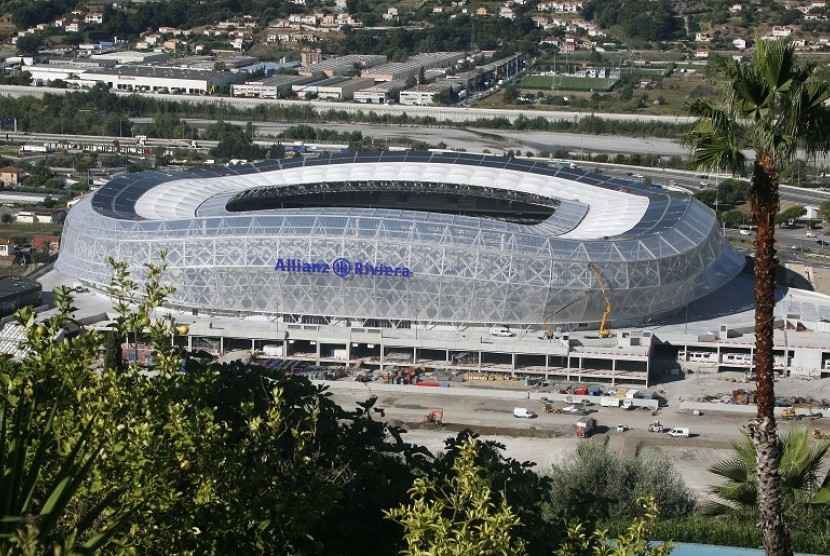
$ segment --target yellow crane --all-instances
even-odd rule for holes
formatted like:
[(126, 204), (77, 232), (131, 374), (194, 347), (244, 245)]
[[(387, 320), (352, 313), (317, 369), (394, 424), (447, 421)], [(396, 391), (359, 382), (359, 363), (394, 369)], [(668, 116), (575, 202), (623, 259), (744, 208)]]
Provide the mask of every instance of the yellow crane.
[(601, 338), (607, 338), (611, 335), (611, 331), (606, 328), (607, 317), (608, 317), (612, 309), (611, 303), (606, 291), (604, 283), (597, 268), (593, 263), (589, 263), (588, 268), (594, 275), (604, 299), (606, 306), (601, 318), (600, 325), (598, 333)]

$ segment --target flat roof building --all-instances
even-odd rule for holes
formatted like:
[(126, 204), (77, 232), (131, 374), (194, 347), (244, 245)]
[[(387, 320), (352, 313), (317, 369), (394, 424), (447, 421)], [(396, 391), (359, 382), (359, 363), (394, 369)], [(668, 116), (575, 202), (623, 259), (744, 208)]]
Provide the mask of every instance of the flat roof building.
[(387, 57), (383, 55), (360, 55), (354, 54), (325, 59), (318, 63), (308, 66), (301, 67), (299, 70), (299, 75), (310, 76), (330, 76), (328, 77), (343, 75), (357, 69), (363, 69), (372, 67), (383, 64), (387, 61)]
[(399, 101), (401, 105), (430, 105), (434, 104), (434, 96), (438, 94), (450, 91), (454, 87), (450, 82), (443, 81), (414, 86), (416, 87), (400, 92)]
[(294, 75), (278, 74), (261, 80), (251, 81), (241, 84), (233, 84), (231, 88), (232, 96), (271, 98), (287, 98), (293, 96), (293, 86), (305, 84), (321, 80), (319, 78)]
[(331, 100), (352, 100), (355, 93), (360, 90), (374, 85), (374, 80), (369, 78), (353, 78), (331, 84), (323, 84), (317, 85), (317, 93), (319, 98)]
[(4, 316), (12, 314), (19, 308), (26, 305), (31, 305), (36, 306), (40, 305), (42, 287), (38, 282), (29, 278), (20, 276), (0, 278), (0, 316)]
[(377, 81), (405, 80), (409, 78), (418, 76), (422, 68), (426, 70), (451, 66), (464, 58), (464, 52), (435, 52), (415, 55), (402, 62), (387, 63), (362, 72), (360, 76), (372, 78)]
[(405, 87), (405, 81), (401, 80), (394, 80), (385, 82), (378, 83), (370, 87), (359, 90), (354, 93), (353, 100), (356, 102), (371, 104), (383, 104), (393, 100), (397, 100), (397, 93)]
[(122, 91), (133, 91), (194, 94), (210, 94), (218, 87), (231, 84), (244, 78), (244, 74), (203, 70), (195, 70), (171, 67), (153, 66), (121, 66), (111, 69), (91, 70), (84, 73), (81, 79), (87, 82), (104, 82), (111, 88)]
[(161, 63), (166, 62), (169, 57), (167, 53), (130, 51), (119, 51), (102, 54), (94, 54), (90, 56), (91, 60), (106, 62), (114, 62), (120, 65), (125, 64), (138, 64)]

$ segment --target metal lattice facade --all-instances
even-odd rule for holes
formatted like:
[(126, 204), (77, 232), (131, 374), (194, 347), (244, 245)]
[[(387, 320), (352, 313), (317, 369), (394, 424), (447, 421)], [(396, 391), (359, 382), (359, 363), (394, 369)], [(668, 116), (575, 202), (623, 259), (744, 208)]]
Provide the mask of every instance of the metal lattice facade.
[[(552, 322), (595, 326), (606, 306), (590, 262), (598, 270), (613, 306), (608, 323), (619, 326), (651, 322), (722, 286), (739, 272), (744, 262), (725, 242), (713, 212), (688, 195), (537, 162), (455, 153), (390, 152), (324, 156), (170, 174), (147, 172), (119, 178), (76, 205), (68, 215), (57, 268), (96, 288), (106, 289), (111, 275), (107, 257), (126, 262), (136, 279), (141, 279), (145, 263), (158, 261), (161, 250), (167, 251), (166, 279), (176, 287), (170, 304), (188, 308), (270, 314), (320, 315), (351, 320), (384, 319), (457, 324), (538, 324), (550, 313), (567, 305)], [(271, 209), (231, 213), (228, 202), (257, 189), (276, 190), (306, 184), (309, 190), (325, 189), (327, 183), (389, 183), (394, 181), (444, 183), (470, 190), (485, 187), (550, 198), (556, 211), (543, 222), (530, 225), (489, 218), (400, 209), (359, 207)]]

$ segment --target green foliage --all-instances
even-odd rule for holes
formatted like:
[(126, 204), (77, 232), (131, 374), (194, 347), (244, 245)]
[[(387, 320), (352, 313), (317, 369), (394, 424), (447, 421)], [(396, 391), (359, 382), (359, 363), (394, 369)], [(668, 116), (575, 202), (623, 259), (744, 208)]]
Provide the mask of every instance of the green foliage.
[(822, 222), (830, 222), (830, 201), (823, 201), (820, 205), (818, 211), (818, 216)]
[(736, 228), (746, 224), (750, 221), (749, 215), (739, 210), (731, 210), (720, 214), (719, 213), (719, 218), (725, 226)]
[[(826, 533), (827, 520), (830, 515), (830, 474), (821, 471), (822, 461), (830, 446), (830, 441), (812, 439), (807, 426), (792, 427), (777, 439), (781, 456), (780, 473), (784, 511), (791, 528)], [(758, 485), (756, 471), (756, 451), (751, 441), (745, 433), (740, 441), (733, 443), (735, 457), (719, 462), (710, 468), (711, 472), (727, 480), (712, 490), (725, 503), (713, 503), (708, 508), (709, 512), (716, 515), (735, 513), (752, 515), (755, 510), (758, 493)]]
[(178, 138), (189, 138), (194, 134), (195, 130), (186, 123), (182, 121), (178, 115), (170, 113), (163, 113), (155, 115), (152, 123), (147, 127), (145, 134), (151, 137), (171, 139)]
[(775, 216), (775, 221), (777, 224), (781, 224), (793, 219), (797, 219), (807, 215), (807, 210), (805, 206), (795, 205), (797, 206), (792, 206), (782, 211)]
[(717, 189), (720, 202), (733, 205), (749, 202), (750, 196), (751, 185), (749, 181), (730, 178), (722, 181), (718, 186)]
[[(0, 553), (18, 552), (22, 554), (94, 552), (112, 540), (120, 520), (111, 521), (110, 525), (96, 534), (90, 534), (96, 521), (104, 519), (105, 513), (111, 511), (121, 492), (114, 489), (96, 505), (87, 507), (79, 500), (83, 486), (99, 456), (100, 448), (90, 447), (91, 425), (84, 427), (79, 438), (61, 450), (54, 432), (55, 408), (44, 417), (36, 414), (39, 405), (35, 400), (7, 397), (0, 408), (0, 466), (2, 473), (0, 480)], [(49, 453), (62, 450), (55, 471), (49, 469)], [(78, 508), (70, 508), (70, 504), (80, 504)]]
[(554, 552), (555, 556), (668, 556), (673, 548), (671, 542), (651, 545), (653, 528), (658, 516), (658, 507), (653, 498), (649, 497), (637, 498), (636, 502), (644, 511), (644, 515), (635, 518), (625, 530), (616, 537), (612, 538), (606, 530), (601, 530), (587, 533), (584, 526), (579, 523), (571, 522), (567, 529), (567, 538), (558, 549)]
[(452, 467), (452, 475), (443, 480), (422, 478), (416, 479), (410, 491), (411, 504), (398, 507), (387, 512), (388, 517), (404, 527), (404, 537), (407, 548), (401, 553), (411, 555), (430, 554), (442, 556), (477, 554), (482, 556), (495, 555), (520, 555), (525, 553), (524, 543), (513, 535), (511, 531), (521, 523), (503, 497), (493, 490), (481, 467), (476, 464), (479, 448), (478, 443), (470, 437), (462, 445)]
[(265, 158), (265, 150), (254, 144), (251, 131), (223, 121), (219, 121), (205, 128), (204, 139), (219, 141), (218, 145), (210, 150), (211, 155), (220, 159), (239, 159), (252, 160)]
[(669, 460), (664, 458), (640, 458), (624, 459), (609, 452), (603, 444), (587, 443), (578, 446), (575, 458), (561, 465), (553, 467), (550, 474), (552, 485), (550, 498), (546, 510), (546, 520), (551, 521), (569, 518), (591, 523), (603, 520), (633, 519), (641, 514), (642, 507), (637, 501), (640, 497), (653, 496), (663, 515), (670, 518), (689, 515), (695, 509), (695, 501), (692, 494), (682, 481)]
[(673, 10), (670, 2), (666, 0), (654, 2), (646, 0), (589, 0), (583, 7), (583, 14), (589, 20), (606, 29), (613, 28), (619, 31), (623, 37), (635, 41), (661, 41), (679, 38), (684, 34), (682, 21)]

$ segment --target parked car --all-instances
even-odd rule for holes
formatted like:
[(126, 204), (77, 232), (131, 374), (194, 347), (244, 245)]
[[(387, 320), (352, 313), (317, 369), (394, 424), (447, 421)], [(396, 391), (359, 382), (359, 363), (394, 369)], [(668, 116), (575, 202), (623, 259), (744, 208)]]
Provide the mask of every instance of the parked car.
[(680, 437), (687, 438), (691, 435), (688, 428), (673, 428), (666, 433), (672, 437)]
[(624, 432), (629, 430), (629, 427), (625, 424), (618, 424), (616, 427), (617, 432)]
[(580, 415), (585, 414), (586, 412), (581, 405), (573, 405), (565, 406), (562, 410), (563, 413), (575, 414)]
[(805, 233), (805, 235), (806, 237), (813, 238), (817, 237), (815, 233), (809, 231)]
[(520, 407), (516, 407), (513, 411), (513, 415), (517, 418), (522, 418), (531, 419), (537, 417), (536, 413), (526, 408)]
[(494, 326), (490, 331), (490, 335), (500, 337), (511, 337), (515, 335), (515, 333), (511, 331), (508, 327), (502, 326)]
[(742, 229), (739, 232), (740, 235), (747, 236), (751, 235), (751, 231), (750, 230)]

